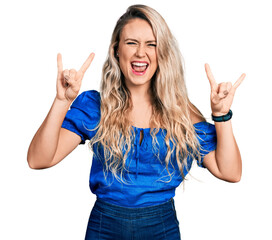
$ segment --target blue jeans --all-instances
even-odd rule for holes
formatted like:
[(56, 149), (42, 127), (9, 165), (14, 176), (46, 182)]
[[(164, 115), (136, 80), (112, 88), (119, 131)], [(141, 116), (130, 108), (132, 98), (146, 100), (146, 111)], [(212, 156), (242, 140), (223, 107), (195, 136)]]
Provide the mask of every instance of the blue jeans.
[(133, 208), (123, 207), (111, 204), (100, 199), (97, 199), (91, 212), (86, 233), (85, 240), (180, 240), (179, 222), (176, 215), (174, 200), (171, 198), (170, 200), (162, 204), (152, 206), (137, 208)]

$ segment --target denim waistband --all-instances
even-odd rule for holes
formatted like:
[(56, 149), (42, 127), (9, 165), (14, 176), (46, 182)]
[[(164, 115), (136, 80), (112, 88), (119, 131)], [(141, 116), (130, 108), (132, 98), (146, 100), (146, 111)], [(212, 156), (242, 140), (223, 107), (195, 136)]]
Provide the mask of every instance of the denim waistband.
[(104, 214), (122, 218), (131, 219), (136, 219), (146, 217), (150, 217), (158, 215), (165, 215), (170, 212), (175, 211), (175, 207), (173, 198), (164, 203), (152, 206), (135, 208), (125, 207), (120, 206), (109, 203), (97, 198), (93, 208)]

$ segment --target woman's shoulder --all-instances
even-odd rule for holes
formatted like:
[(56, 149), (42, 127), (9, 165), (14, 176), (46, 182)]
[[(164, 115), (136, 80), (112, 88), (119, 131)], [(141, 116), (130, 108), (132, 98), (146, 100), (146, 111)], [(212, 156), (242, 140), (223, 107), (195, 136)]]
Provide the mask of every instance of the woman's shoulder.
[(200, 122), (205, 122), (206, 120), (198, 109), (193, 105), (192, 104), (192, 108), (190, 110), (190, 118), (192, 123), (195, 124), (199, 123)]
[(81, 100), (82, 101), (86, 101), (91, 100), (95, 101), (100, 102), (100, 92), (99, 92), (96, 90), (86, 90), (88, 91), (84, 91), (79, 95), (78, 95), (77, 99)]
[(77, 97), (74, 101), (72, 105), (72, 107), (80, 107), (96, 109), (100, 109), (100, 92), (99, 92), (96, 90), (86, 90), (88, 91), (84, 91), (80, 94)]
[(197, 134), (208, 133), (214, 133), (215, 131), (215, 126), (212, 124), (206, 121), (206, 120), (199, 110), (193, 105), (193, 108), (191, 109), (190, 116), (192, 122), (195, 128), (195, 130)]

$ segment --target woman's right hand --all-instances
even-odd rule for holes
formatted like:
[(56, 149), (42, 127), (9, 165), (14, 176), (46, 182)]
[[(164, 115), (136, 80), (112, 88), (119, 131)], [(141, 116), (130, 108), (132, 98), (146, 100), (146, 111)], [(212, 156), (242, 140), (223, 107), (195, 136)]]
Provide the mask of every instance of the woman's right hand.
[(63, 71), (62, 57), (60, 53), (58, 53), (57, 58), (58, 75), (57, 76), (57, 94), (56, 98), (60, 100), (65, 101), (72, 102), (77, 96), (80, 89), (82, 80), (84, 75), (86, 71), (90, 65), (94, 57), (94, 53), (91, 53), (85, 62), (82, 66), (78, 72), (74, 69), (70, 69), (70, 70), (66, 69)]

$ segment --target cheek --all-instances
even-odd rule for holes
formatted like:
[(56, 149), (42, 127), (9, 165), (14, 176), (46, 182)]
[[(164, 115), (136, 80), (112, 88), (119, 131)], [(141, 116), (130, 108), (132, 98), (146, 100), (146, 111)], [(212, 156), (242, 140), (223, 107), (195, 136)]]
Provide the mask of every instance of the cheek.
[(158, 64), (157, 56), (156, 51), (153, 51), (149, 53), (149, 55), (153, 64), (152, 64), (154, 68), (157, 68)]
[(127, 53), (126, 49), (122, 48), (120, 49), (119, 50), (119, 62), (123, 64), (127, 61)]
[(120, 68), (123, 73), (128, 71), (129, 66), (128, 62), (129, 63), (126, 59), (122, 58), (118, 60), (120, 61), (119, 62)]
[(157, 58), (155, 56), (152, 60), (153, 64), (152, 63), (152, 67), (154, 70), (155, 72), (157, 70), (158, 66)]

